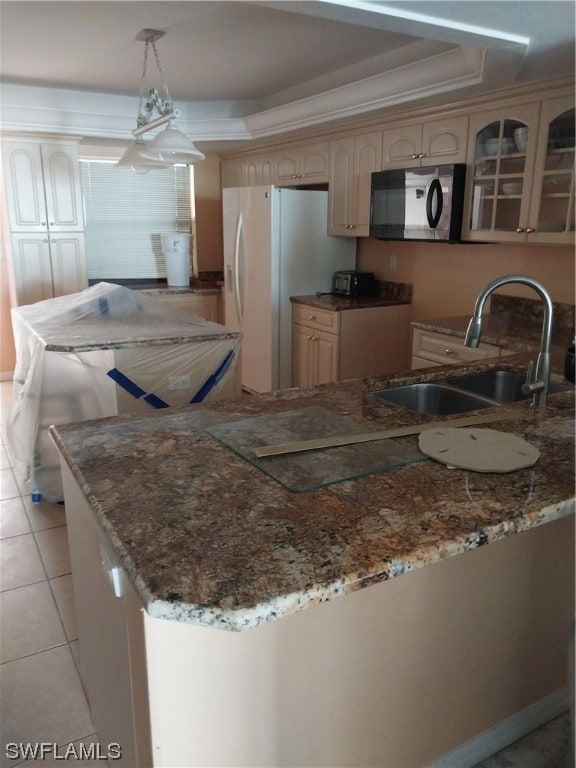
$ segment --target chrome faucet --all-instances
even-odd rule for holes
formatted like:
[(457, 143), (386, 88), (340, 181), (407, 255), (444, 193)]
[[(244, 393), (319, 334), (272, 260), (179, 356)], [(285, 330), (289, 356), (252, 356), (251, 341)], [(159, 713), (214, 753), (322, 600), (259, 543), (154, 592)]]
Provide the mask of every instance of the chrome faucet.
[(489, 283), (477, 298), (473, 316), (469, 322), (464, 344), (469, 347), (478, 347), (482, 331), (482, 310), (487, 299), (493, 291), (509, 283), (517, 283), (529, 286), (539, 294), (544, 303), (544, 315), (540, 351), (538, 355), (534, 374), (532, 360), (529, 364), (526, 381), (522, 386), (522, 391), (526, 394), (533, 394), (533, 406), (542, 407), (546, 406), (550, 372), (550, 353), (552, 326), (553, 306), (551, 298), (544, 286), (532, 278), (522, 275), (508, 275), (496, 279)]

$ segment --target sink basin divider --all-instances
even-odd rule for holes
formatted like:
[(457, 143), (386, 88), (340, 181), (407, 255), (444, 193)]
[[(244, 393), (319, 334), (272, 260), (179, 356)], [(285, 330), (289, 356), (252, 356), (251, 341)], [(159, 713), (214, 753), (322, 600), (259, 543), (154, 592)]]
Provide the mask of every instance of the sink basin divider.
[(370, 432), (320, 438), (288, 443), (266, 445), (254, 449), (254, 456), (258, 458), (320, 449), (357, 443), (414, 435), (426, 430), (441, 427), (462, 427), (485, 423), (514, 419), (524, 419), (531, 418), (532, 414), (501, 408), (496, 412), (485, 414), (481, 414), (453, 419), (445, 419), (389, 429)]

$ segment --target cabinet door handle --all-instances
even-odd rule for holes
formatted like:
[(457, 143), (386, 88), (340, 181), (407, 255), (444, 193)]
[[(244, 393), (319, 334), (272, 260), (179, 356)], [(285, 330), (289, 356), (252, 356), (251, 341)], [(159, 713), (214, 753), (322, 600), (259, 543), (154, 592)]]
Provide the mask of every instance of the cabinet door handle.
[(454, 354), (454, 351), (452, 349), (448, 348), (445, 350), (445, 354), (449, 356)]
[(46, 222), (45, 221), (41, 221), (41, 226), (46, 226)]
[(517, 233), (521, 233), (525, 232), (525, 229), (521, 227), (517, 228), (516, 231)]
[(48, 223), (51, 225), (49, 226), (53, 226), (56, 224), (54, 223), (56, 222), (52, 221)]
[(309, 315), (308, 319), (311, 320), (315, 320), (316, 318), (316, 316), (314, 315)]
[(420, 159), (427, 157), (427, 154), (425, 153), (419, 153), (417, 157)]
[(48, 239), (46, 238), (41, 242), (48, 243)]
[(411, 157), (412, 160), (416, 160), (419, 159), (420, 155), (418, 154), (412, 154)]
[(529, 227), (528, 226), (525, 230), (526, 233), (534, 233), (536, 231), (535, 228)]

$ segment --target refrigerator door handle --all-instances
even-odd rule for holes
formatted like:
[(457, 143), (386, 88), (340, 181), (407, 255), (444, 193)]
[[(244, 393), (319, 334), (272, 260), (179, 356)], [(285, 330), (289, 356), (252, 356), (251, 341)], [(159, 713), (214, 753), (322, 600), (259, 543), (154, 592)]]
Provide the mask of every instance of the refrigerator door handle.
[(240, 277), (240, 243), (242, 228), (242, 212), (239, 212), (237, 219), (236, 226), (234, 250), (234, 260), (233, 264), (234, 278), (234, 293), (237, 312), (239, 320), (241, 320), (243, 316)]

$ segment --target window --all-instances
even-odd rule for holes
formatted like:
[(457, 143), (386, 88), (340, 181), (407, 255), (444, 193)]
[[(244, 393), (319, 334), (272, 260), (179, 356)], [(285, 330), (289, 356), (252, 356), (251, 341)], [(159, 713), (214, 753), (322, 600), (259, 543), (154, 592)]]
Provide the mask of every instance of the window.
[(166, 278), (166, 269), (160, 235), (174, 232), (191, 233), (191, 205), (192, 167), (176, 166), (139, 175), (130, 170), (117, 168), (114, 160), (82, 157), (82, 152), (80, 158), (81, 177), (84, 205), (87, 271), (89, 280), (114, 280)]

